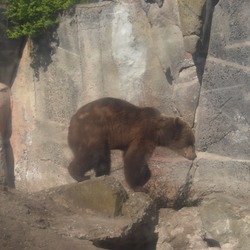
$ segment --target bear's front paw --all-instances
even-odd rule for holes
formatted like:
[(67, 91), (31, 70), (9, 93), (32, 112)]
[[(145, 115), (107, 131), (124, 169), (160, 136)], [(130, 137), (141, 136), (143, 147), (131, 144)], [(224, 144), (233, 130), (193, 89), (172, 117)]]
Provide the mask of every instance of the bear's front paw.
[(84, 178), (83, 176), (79, 182), (86, 181), (84, 180), (89, 180), (90, 178), (90, 176), (84, 176)]
[(74, 178), (77, 182), (82, 182), (90, 179), (90, 176), (82, 176), (84, 177), (80, 177)]

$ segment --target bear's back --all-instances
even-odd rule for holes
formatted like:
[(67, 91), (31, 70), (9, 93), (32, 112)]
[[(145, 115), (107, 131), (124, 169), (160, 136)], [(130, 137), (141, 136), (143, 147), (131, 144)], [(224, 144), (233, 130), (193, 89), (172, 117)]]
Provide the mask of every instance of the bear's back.
[(138, 107), (124, 100), (119, 99), (115, 98), (107, 97), (106, 98), (102, 98), (91, 102), (85, 105), (77, 111), (80, 113), (87, 112), (91, 112), (91, 114), (94, 114), (95, 113), (99, 115), (116, 115), (120, 113), (125, 111), (127, 112), (131, 112), (139, 109)]
[(124, 100), (107, 97), (106, 98), (102, 98), (89, 103), (79, 109), (75, 115), (71, 119), (69, 131), (69, 144), (76, 143), (79, 145), (82, 141), (81, 137), (85, 138), (87, 142), (93, 138), (97, 137), (108, 138), (113, 148), (122, 148), (122, 145), (127, 143), (135, 138), (149, 132), (149, 130), (153, 130), (153, 126), (154, 120), (161, 114), (158, 110), (149, 107), (143, 108), (138, 107)]

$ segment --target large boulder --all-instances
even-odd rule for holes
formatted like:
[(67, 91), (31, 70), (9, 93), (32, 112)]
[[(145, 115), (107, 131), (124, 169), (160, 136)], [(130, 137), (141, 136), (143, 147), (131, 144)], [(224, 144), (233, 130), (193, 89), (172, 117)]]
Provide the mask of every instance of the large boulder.
[(192, 250), (197, 249), (201, 250), (210, 249), (234, 250), (238, 249), (245, 250), (249, 248), (249, 216), (250, 212), (248, 204), (244, 199), (239, 199), (233, 198), (224, 194), (215, 194), (208, 196), (196, 207), (185, 207), (178, 211), (170, 209), (160, 209), (159, 218), (159, 223), (156, 229), (158, 235), (157, 250), (172, 250), (176, 249), (181, 250)]
[(109, 249), (123, 249), (137, 247), (141, 247), (155, 244), (157, 236), (154, 232), (155, 226), (157, 223), (157, 213), (156, 206), (151, 198), (146, 194), (142, 192), (127, 192), (119, 182), (115, 178), (108, 176), (95, 178), (79, 183), (70, 184), (54, 188), (45, 192), (43, 191), (33, 195), (37, 198), (46, 197), (52, 200), (58, 205), (68, 209), (71, 213), (66, 216), (56, 216), (55, 220), (51, 222), (59, 234), (70, 234), (71, 237), (92, 241), (95, 245)]

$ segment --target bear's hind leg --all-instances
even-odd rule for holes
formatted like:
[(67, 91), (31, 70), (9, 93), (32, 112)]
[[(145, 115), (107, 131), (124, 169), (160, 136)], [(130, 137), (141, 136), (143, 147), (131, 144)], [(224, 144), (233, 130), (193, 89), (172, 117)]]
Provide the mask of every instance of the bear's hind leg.
[(96, 160), (97, 160), (95, 165), (94, 168), (96, 174), (96, 178), (97, 177), (105, 175), (109, 175), (110, 173), (111, 166), (110, 151), (106, 145), (102, 146), (104, 147), (98, 147), (98, 153), (96, 156)]
[(69, 165), (68, 167), (68, 171), (72, 178), (79, 182), (81, 182), (85, 180), (89, 179), (89, 177), (84, 175), (86, 174), (85, 173), (91, 169), (90, 165), (84, 165), (84, 164), (83, 160), (76, 157), (72, 161)]
[(97, 143), (87, 147), (82, 147), (82, 149), (78, 151), (74, 159), (70, 164), (68, 168), (68, 170), (70, 174), (73, 178), (79, 182), (90, 178), (85, 176), (85, 173), (90, 170), (93, 169), (95, 172), (96, 177), (104, 175), (109, 175), (110, 173), (110, 151), (106, 145), (104, 144)]

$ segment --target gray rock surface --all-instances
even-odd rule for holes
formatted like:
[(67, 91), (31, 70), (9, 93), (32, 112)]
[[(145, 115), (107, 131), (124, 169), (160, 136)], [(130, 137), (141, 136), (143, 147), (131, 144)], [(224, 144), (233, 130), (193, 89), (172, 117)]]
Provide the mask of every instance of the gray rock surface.
[[(162, 193), (161, 197), (171, 205), (185, 193), (194, 197), (224, 189), (234, 194), (238, 189), (242, 190), (242, 195), (247, 195), (249, 188), (246, 178), (235, 179), (234, 172), (246, 173), (249, 166), (249, 104), (247, 80), (249, 76), (247, 49), (249, 28), (245, 26), (247, 16), (244, 6), (249, 3), (240, 2), (236, 7), (234, 2), (221, 1), (216, 5), (213, 19), (209, 51), (201, 86), (197, 76), (197, 65), (190, 53), (197, 40), (191, 37), (201, 35), (198, 31), (201, 27), (200, 16), (204, 19), (209, 15), (209, 3), (206, 7), (206, 16), (202, 16), (205, 7), (203, 1), (198, 1), (195, 5), (189, 1), (172, 1), (164, 1), (163, 7), (139, 1), (121, 1), (115, 2), (107, 1), (97, 4), (79, 5), (62, 16), (59, 27), (55, 32), (43, 36), (33, 42), (29, 41), (24, 49), (15, 80), (11, 90), (13, 95), (12, 122), (13, 131), (11, 140), (15, 157), (15, 166), (16, 184), (18, 189), (36, 191), (54, 186), (74, 182), (67, 174), (67, 166), (72, 157), (67, 144), (67, 129), (70, 117), (80, 105), (102, 96), (111, 96), (123, 98), (136, 104), (154, 106), (169, 115), (180, 115), (195, 127), (198, 151), (207, 152), (199, 155), (196, 163), (186, 162), (165, 150), (157, 150), (150, 161), (153, 175), (149, 188), (152, 194)], [(220, 169), (226, 173), (223, 184), (217, 180), (214, 185), (208, 178), (212, 168), (211, 177)], [(235, 8), (241, 15), (237, 16), (229, 10)], [(121, 160), (117, 166), (114, 160), (113, 169), (121, 166)], [(123, 174), (121, 169), (117, 174), (122, 180)], [(235, 185), (231, 185), (233, 177)], [(192, 9), (192, 15), (187, 14)]]
[[(112, 96), (122, 98), (142, 106), (154, 106), (169, 115), (181, 115), (192, 125), (194, 121), (199, 98), (200, 86), (196, 73), (196, 68), (191, 55), (185, 51), (178, 9), (177, 0), (165, 1), (161, 9), (155, 4), (146, 4), (147, 8), (139, 1), (123, 1), (114, 2), (107, 1), (96, 4), (80, 5), (61, 16), (61, 21), (57, 30), (53, 33), (45, 35), (34, 41), (29, 41), (24, 49), (23, 54), (12, 90), (13, 97), (12, 142), (15, 158), (15, 166), (16, 184), (18, 189), (36, 191), (74, 181), (68, 176), (66, 168), (72, 156), (67, 144), (67, 130), (70, 118), (77, 108), (94, 99), (104, 96)], [(177, 180), (178, 186), (184, 184)]]
[(234, 250), (247, 250), (249, 247), (249, 207), (248, 202), (242, 199), (233, 198), (224, 194), (214, 194), (209, 196), (197, 207), (185, 207), (178, 211), (170, 209), (161, 209), (159, 216), (159, 223), (156, 230), (158, 234), (157, 250), (161, 250), (165, 249), (170, 250), (176, 249), (181, 250), (200, 250), (211, 249)]
[[(246, 9), (250, 7), (249, 1), (242, 1), (238, 4), (233, 1), (221, 1), (216, 5), (213, 17), (209, 50), (205, 68), (196, 119), (196, 131), (197, 147), (199, 151), (207, 152), (205, 154), (201, 154), (197, 162), (194, 166), (197, 168), (194, 180), (194, 189), (200, 193), (205, 193), (226, 191), (238, 196), (248, 196), (249, 190), (249, 176), (248, 172), (250, 165), (249, 158), (250, 154), (250, 130), (249, 119), (250, 115), (249, 104), (249, 77), (250, 55), (249, 44), (250, 30), (248, 26), (246, 27), (248, 16)], [(241, 13), (237, 16), (235, 13)]]
[[(197, 133), (198, 149), (209, 152), (240, 159), (249, 159), (249, 138), (250, 134), (249, 125), (249, 116), (250, 116), (248, 95), (249, 91), (249, 68), (250, 64), (249, 57), (249, 44), (250, 28), (246, 25), (248, 18), (248, 14), (243, 10), (250, 6), (249, 1), (243, 1), (236, 5), (234, 1), (220, 1), (216, 7), (213, 18), (209, 53), (203, 78), (200, 100), (197, 118)], [(241, 13), (238, 17), (234, 13)]]
[(61, 235), (65, 235), (79, 239), (92, 241), (95, 245), (109, 249), (118, 249), (135, 248), (142, 249), (148, 245), (155, 243), (157, 237), (154, 231), (157, 220), (156, 206), (151, 198), (147, 194), (143, 193), (126, 192), (120, 183), (114, 178), (110, 176), (106, 176), (96, 178), (80, 183), (61, 186), (51, 189), (46, 192), (42, 191), (35, 195), (36, 199), (52, 199), (57, 205), (68, 209), (71, 213), (64, 216), (57, 216), (55, 220), (51, 226), (56, 228), (57, 232)]

